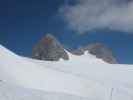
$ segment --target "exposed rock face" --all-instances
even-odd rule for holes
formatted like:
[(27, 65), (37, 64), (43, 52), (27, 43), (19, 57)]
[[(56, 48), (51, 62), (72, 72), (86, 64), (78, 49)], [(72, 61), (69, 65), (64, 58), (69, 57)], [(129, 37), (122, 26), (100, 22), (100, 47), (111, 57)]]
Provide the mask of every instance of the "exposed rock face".
[(41, 39), (43, 40), (41, 40), (34, 46), (32, 54), (32, 57), (36, 59), (43, 60), (53, 61), (57, 61), (61, 58), (65, 60), (68, 60), (69, 59), (68, 55), (61, 44), (60, 45), (59, 41), (56, 40), (52, 35), (48, 34), (43, 38)]
[[(34, 46), (32, 54), (32, 57), (36, 59), (42, 60), (53, 61), (57, 61), (61, 58), (68, 61), (69, 57), (63, 46), (60, 44), (58, 40), (54, 38), (55, 37), (49, 34), (48, 34), (43, 38)], [(117, 62), (116, 58), (114, 57), (112, 51), (107, 47), (103, 44), (101, 43), (94, 43), (89, 45), (70, 52), (76, 55), (80, 55), (84, 54), (84, 51), (88, 51), (90, 53), (94, 55), (98, 58), (103, 59), (105, 62), (113, 64), (116, 64)]]
[(91, 45), (87, 48), (91, 54), (96, 55), (97, 58), (101, 58), (102, 59), (106, 62), (113, 64), (116, 64), (117, 62), (117, 61), (113, 54), (111, 49), (110, 49), (104, 45), (100, 43), (95, 43), (97, 44), (93, 44)]
[(111, 49), (110, 49), (103, 44), (101, 43), (93, 43), (95, 44), (91, 44), (85, 47), (81, 48), (79, 48), (79, 49), (74, 51), (73, 53), (77, 55), (81, 55), (85, 52), (83, 51), (88, 51), (90, 53), (94, 55), (98, 58), (100, 58), (104, 60), (106, 62), (112, 64), (116, 64), (117, 62), (116, 58), (114, 57), (112, 52)]

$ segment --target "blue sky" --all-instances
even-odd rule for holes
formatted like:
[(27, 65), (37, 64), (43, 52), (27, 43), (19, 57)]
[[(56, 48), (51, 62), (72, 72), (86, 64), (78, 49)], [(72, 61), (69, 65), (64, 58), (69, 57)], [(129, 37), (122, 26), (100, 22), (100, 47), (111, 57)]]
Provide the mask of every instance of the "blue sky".
[(90, 43), (97, 42), (101, 42), (105, 44), (112, 49), (114, 54), (117, 58), (119, 62), (119, 63), (132, 64), (133, 64), (133, 33), (132, 31), (128, 32), (129, 31), (126, 32), (122, 30), (112, 31), (105, 29), (101, 31), (97, 31), (85, 30), (85, 34), (81, 34), (78, 30), (73, 29), (67, 26), (64, 20), (58, 15), (59, 11), (59, 7), (60, 8), (67, 3), (67, 5), (74, 5), (74, 1), (68, 0), (1, 0), (0, 3), (0, 44), (8, 48), (14, 52), (21, 55), (27, 56), (31, 56), (31, 53), (33, 45), (41, 38), (47, 33), (51, 33), (52, 34), (61, 41), (62, 44), (67, 48), (74, 48), (82, 46)]

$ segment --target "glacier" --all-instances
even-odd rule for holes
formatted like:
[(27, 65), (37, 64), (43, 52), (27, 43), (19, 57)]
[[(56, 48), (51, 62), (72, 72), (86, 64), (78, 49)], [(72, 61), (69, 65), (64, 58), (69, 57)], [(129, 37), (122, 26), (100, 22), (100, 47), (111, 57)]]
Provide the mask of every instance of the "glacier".
[[(60, 61), (42, 61), (29, 58), (20, 56), (12, 52), (6, 48), (1, 45), (0, 46), (0, 79), (3, 84), (9, 84), (10, 87), (14, 86), (21, 87), (20, 92), (22, 88), (23, 90), (27, 89), (31, 91), (42, 91), (36, 94), (40, 94), (42, 93), (45, 95), (37, 97), (43, 99), (35, 99), (37, 100), (42, 100), (46, 98), (44, 97), (51, 97), (51, 100), (53, 100), (53, 96), (52, 93), (57, 95), (55, 96), (58, 96), (62, 94), (65, 95), (61, 98), (64, 100), (68, 97), (69, 100), (85, 99), (90, 100), (133, 100), (133, 78), (130, 76), (133, 76), (133, 65), (111, 64), (107, 63), (86, 52), (81, 56), (74, 55), (66, 51), (70, 58), (67, 62), (66, 60), (60, 59)], [(3, 89), (1, 89), (0, 92), (0, 98), (2, 98), (1, 96)], [(46, 96), (47, 92), (51, 94), (51, 96)], [(8, 90), (5, 94), (9, 94)], [(0, 84), (0, 89), (3, 85)], [(16, 99), (19, 100), (26, 100), (24, 99)], [(26, 93), (28, 94), (29, 93), (29, 97), (31, 92)], [(69, 98), (69, 96), (70, 95), (73, 97)], [(6, 100), (12, 100), (10, 99), (3, 99)], [(13, 94), (17, 96), (18, 98), (17, 94)], [(60, 96), (58, 99), (59, 100)]]

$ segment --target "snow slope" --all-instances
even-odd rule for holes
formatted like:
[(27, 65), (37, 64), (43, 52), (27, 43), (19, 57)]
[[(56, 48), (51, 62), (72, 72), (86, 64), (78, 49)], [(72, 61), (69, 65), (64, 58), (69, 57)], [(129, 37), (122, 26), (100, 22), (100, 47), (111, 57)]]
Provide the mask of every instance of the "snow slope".
[(28, 89), (13, 85), (8, 84), (4, 82), (0, 82), (0, 100), (94, 100), (92, 99), (83, 98), (76, 96), (71, 95), (60, 93), (53, 93), (55, 92), (51, 93), (43, 91), (36, 90), (32, 89)]
[(69, 61), (59, 60), (61, 61), (55, 62), (41, 61), (23, 57), (21, 57), (13, 53), (2, 46), (0, 46), (0, 80), (1, 80), (10, 84), (15, 84), (25, 88), (35, 89), (50, 92), (62, 93), (67, 94), (83, 97), (89, 98), (96, 100), (133, 100), (133, 80), (131, 76), (133, 76), (133, 66), (131, 65), (121, 65), (115, 64), (117, 65), (108, 64), (92, 55), (87, 53), (81, 56), (77, 56), (73, 55), (68, 52), (70, 59)]
[[(129, 65), (115, 64), (110, 64), (106, 63), (100, 59), (98, 59), (94, 56), (90, 54), (86, 53), (84, 55), (80, 56), (73, 55), (69, 53), (70, 59), (72, 60), (66, 61), (62, 60), (58, 62), (52, 62), (54, 63), (48, 62), (47, 62), (36, 60), (31, 60), (36, 64), (42, 66), (51, 65), (50, 68), (60, 71), (66, 72), (68, 73), (72, 73), (79, 76), (87, 79), (96, 81), (108, 87), (116, 88), (120, 88), (122, 87), (124, 89), (131, 89), (132, 91), (133, 85), (133, 78), (130, 76), (133, 76), (133, 65)], [(31, 59), (24, 58), (30, 61)], [(124, 85), (124, 88), (123, 87)]]
[[(66, 73), (49, 68), (47, 67), (51, 65), (46, 66), (40, 66), (36, 64), (35, 64), (31, 61), (27, 61), (27, 60), (14, 54), (8, 50), (2, 47), (0, 47), (0, 52), (1, 50), (0, 57), (0, 79), (7, 83), (19, 85), (26, 88), (29, 88), (43, 90), (48, 92), (52, 92), (63, 93), (74, 95), (83, 97), (87, 97), (97, 99), (97, 98), (101, 100), (106, 99), (106, 98), (110, 91), (111, 90), (102, 86), (98, 83), (96, 83), (91, 80), (87, 80), (83, 78), (81, 78), (75, 75), (69, 74), (71, 73)], [(100, 92), (103, 91), (102, 93)]]

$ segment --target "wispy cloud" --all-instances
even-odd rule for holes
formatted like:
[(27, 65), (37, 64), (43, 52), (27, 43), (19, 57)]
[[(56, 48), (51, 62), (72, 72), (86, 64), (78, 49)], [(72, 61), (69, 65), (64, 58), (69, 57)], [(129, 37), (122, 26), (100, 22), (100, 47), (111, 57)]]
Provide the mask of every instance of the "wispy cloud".
[(70, 28), (74, 30), (79, 32), (80, 33), (84, 33), (91, 30), (98, 29), (102, 29), (107, 28), (113, 30), (128, 32), (133, 32), (133, 1), (131, 0), (77, 0), (78, 3), (74, 5), (66, 5), (60, 8), (60, 10), (59, 10), (63, 18), (67, 23)]

